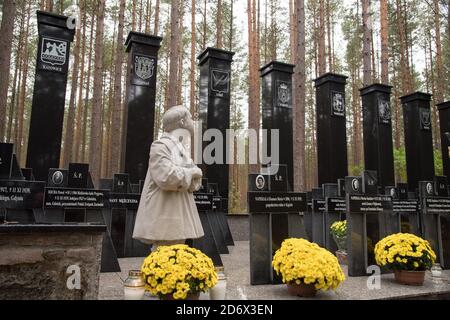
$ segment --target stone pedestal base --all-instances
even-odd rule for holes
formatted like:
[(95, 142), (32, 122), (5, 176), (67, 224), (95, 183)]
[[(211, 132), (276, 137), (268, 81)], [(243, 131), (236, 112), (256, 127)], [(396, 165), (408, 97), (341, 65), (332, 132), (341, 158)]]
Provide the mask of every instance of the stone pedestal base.
[(13, 299), (97, 299), (98, 295), (99, 277), (103, 235), (106, 230), (106, 226), (80, 225), (0, 225), (0, 300)]

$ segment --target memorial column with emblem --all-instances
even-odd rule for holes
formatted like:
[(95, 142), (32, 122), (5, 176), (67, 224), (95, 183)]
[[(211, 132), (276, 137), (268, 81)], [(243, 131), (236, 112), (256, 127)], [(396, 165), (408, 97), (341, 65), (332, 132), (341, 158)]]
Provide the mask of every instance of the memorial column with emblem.
[(434, 158), (433, 151), (432, 130), (430, 104), (431, 95), (421, 92), (417, 92), (400, 98), (403, 106), (404, 132), (408, 187), (410, 192), (417, 190), (419, 181), (426, 181), (433, 180), (434, 176)]
[[(202, 122), (202, 128), (203, 135), (207, 129), (219, 130), (222, 138), (222, 144), (215, 140), (212, 142), (210, 147), (216, 146), (218, 147), (210, 154), (216, 158), (216, 163), (206, 163), (207, 165), (202, 167), (204, 177), (207, 178), (209, 183), (217, 183), (220, 196), (223, 198), (228, 198), (229, 181), (229, 173), (227, 155), (226, 130), (230, 128), (230, 97), (231, 65), (234, 52), (227, 51), (215, 48), (208, 48), (197, 57), (200, 69), (199, 118)], [(204, 160), (197, 152), (201, 152), (209, 153), (206, 148), (198, 148), (195, 158)], [(198, 141), (200, 147), (203, 143)], [(220, 151), (223, 153), (220, 157)], [(203, 137), (199, 136), (200, 140)]]
[(36, 180), (46, 181), (49, 168), (57, 168), (59, 165), (61, 145), (67, 79), (69, 62), (70, 44), (73, 40), (75, 29), (68, 28), (68, 17), (41, 11), (37, 11), (38, 31), (39, 35), (36, 66), (29, 134), (26, 165), (28, 168), (32, 168)]
[(126, 127), (123, 134), (125, 135), (123, 150), (124, 160), (122, 164), (125, 172), (129, 174), (130, 182), (137, 183), (141, 180), (144, 180), (147, 172), (150, 147), (153, 141), (156, 87), (158, 52), (162, 39), (163, 38), (133, 31), (128, 34), (125, 44), (128, 55), (128, 68), (127, 77), (128, 87), (126, 101), (126, 118), (125, 116)]
[(443, 173), (449, 180), (450, 174), (450, 101), (449, 101), (436, 105), (439, 111), (440, 129), (441, 144), (443, 167)]
[(330, 73), (323, 75), (315, 80), (316, 94), (317, 144), (318, 168), (318, 185), (320, 186), (325, 183), (335, 183), (339, 179), (346, 178), (348, 171), (346, 128), (345, 88), (347, 76)]

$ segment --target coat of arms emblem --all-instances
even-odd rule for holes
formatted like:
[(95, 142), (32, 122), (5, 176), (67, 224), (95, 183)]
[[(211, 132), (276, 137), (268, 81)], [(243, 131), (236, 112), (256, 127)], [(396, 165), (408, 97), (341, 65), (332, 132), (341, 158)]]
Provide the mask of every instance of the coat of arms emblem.
[(379, 100), (378, 104), (379, 112), (379, 117), (381, 122), (384, 123), (389, 123), (391, 119), (391, 114), (390, 105), (388, 101), (384, 100)]
[(281, 106), (283, 106), (287, 107), (290, 100), (290, 92), (288, 84), (284, 82), (280, 82), (278, 85), (278, 99)]
[(144, 81), (150, 79), (153, 75), (155, 62), (154, 58), (149, 57), (145, 56), (135, 55), (135, 59), (134, 64), (136, 77), (137, 76)]
[(42, 62), (47, 63), (53, 65), (63, 65), (66, 63), (67, 41), (59, 40), (48, 38), (43, 37), (42, 40), (41, 54), (40, 57)]
[(227, 94), (229, 91), (229, 81), (230, 79), (229, 72), (220, 70), (211, 70), (211, 78), (212, 82), (211, 86), (213, 91), (217, 92), (219, 94)]
[(343, 93), (337, 92), (333, 92), (332, 95), (332, 114), (338, 116), (344, 116), (345, 114), (345, 98)]
[(431, 127), (431, 114), (429, 110), (421, 110), (420, 114), (421, 128), (427, 130), (429, 130)]

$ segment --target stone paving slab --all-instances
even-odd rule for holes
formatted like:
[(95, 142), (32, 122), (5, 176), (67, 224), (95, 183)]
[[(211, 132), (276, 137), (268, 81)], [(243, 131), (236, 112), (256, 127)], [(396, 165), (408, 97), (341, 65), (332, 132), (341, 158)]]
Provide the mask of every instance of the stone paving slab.
[[(367, 285), (367, 277), (347, 277), (346, 281), (335, 291), (319, 292), (315, 298), (319, 300), (355, 300), (419, 298), (427, 296), (445, 295), (450, 298), (450, 271), (446, 270), (441, 284), (435, 284), (431, 279), (431, 274), (427, 272), (424, 286), (416, 287), (397, 284), (394, 280), (394, 274), (386, 274), (381, 276), (381, 288), (377, 290), (368, 290)], [(234, 247), (230, 247), (230, 255), (221, 255), (227, 275), (227, 299), (232, 300), (300, 300), (303, 298), (293, 297), (288, 294), (285, 285), (262, 285), (250, 286), (249, 255), (249, 241), (236, 241)], [(126, 258), (119, 260), (122, 271), (121, 273), (101, 273), (100, 280), (99, 299), (106, 299), (110, 300), (123, 299), (123, 292), (122, 279), (126, 279), (128, 270), (140, 268), (143, 258)], [(201, 294), (200, 299), (209, 299), (209, 294)], [(146, 295), (145, 299), (155, 299)], [(345, 266), (343, 272), (347, 272)]]

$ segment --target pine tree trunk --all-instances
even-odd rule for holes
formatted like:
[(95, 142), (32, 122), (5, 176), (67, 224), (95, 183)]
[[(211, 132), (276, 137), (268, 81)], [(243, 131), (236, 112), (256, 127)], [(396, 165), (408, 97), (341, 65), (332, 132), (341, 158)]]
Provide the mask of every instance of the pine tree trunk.
[(170, 27), (170, 68), (169, 72), (168, 95), (168, 104), (167, 108), (177, 105), (177, 85), (178, 75), (179, 49), (180, 36), (179, 31), (179, 23), (180, 11), (179, 13), (180, 1), (178, 0), (172, 0), (171, 4)]
[(120, 169), (121, 135), (120, 133), (122, 108), (124, 107), (121, 99), (122, 95), (122, 68), (124, 57), (124, 51), (122, 46), (123, 42), (124, 24), (124, 19), (126, 0), (120, 0), (119, 9), (119, 19), (118, 24), (117, 43), (114, 64), (114, 85), (113, 108), (111, 123), (111, 132), (113, 133), (111, 136), (111, 145), (109, 157), (110, 161), (109, 166), (111, 174), (119, 173)]
[[(74, 51), (73, 53), (74, 59), (72, 70), (71, 87), (69, 102), (69, 106), (65, 129), (65, 134), (64, 145), (61, 162), (62, 167), (68, 167), (69, 162), (73, 160), (73, 148), (74, 136), (75, 114), (77, 90), (78, 76), (80, 60), (81, 41), (81, 36), (80, 32), (76, 32), (76, 37)], [(83, 1), (80, 1), (80, 6), (83, 7)]]
[(362, 2), (363, 29), (363, 85), (366, 86), (370, 85), (372, 82), (372, 78), (371, 55), (371, 34), (370, 9), (370, 0), (361, 0)]
[(182, 102), (183, 79), (183, 58), (184, 60), (183, 51), (184, 51), (183, 44), (182, 36), (184, 32), (183, 22), (184, 16), (184, 3), (182, 0), (180, 3), (180, 13), (178, 29), (179, 30), (180, 38), (178, 46), (178, 59), (177, 84), (177, 99), (176, 104), (181, 104)]
[(434, 22), (435, 32), (436, 54), (436, 61), (437, 77), (440, 81), (437, 81), (436, 102), (439, 103), (444, 102), (445, 87), (444, 74), (443, 60), (442, 55), (441, 32), (440, 27), (440, 13), (439, 0), (434, 0)]
[(202, 43), (202, 50), (206, 49), (207, 33), (207, 0), (204, 0), (203, 17), (203, 22), (202, 27), (203, 25)]
[(159, 24), (160, 6), (160, 0), (156, 0), (155, 12), (154, 29), (154, 35), (158, 35), (159, 31)]
[(331, 17), (330, 0), (327, 0), (326, 4), (327, 18), (326, 16), (327, 27), (327, 31), (328, 55), (328, 59), (329, 69), (331, 73), (333, 70), (333, 57), (331, 39)]
[[(11, 142), (12, 140), (12, 132), (14, 115), (16, 110), (15, 106), (16, 102), (16, 97), (18, 85), (20, 64), (21, 54), (20, 46), (18, 44), (15, 53), (15, 65), (14, 63), (15, 68), (13, 80), (13, 83), (11, 99), (9, 108), (8, 117), (8, 123), (6, 135), (6, 142)], [(22, 32), (20, 32), (19, 39), (19, 44), (20, 42)]]
[(319, 76), (324, 74), (326, 71), (326, 63), (325, 42), (325, 19), (324, 15), (325, 7), (324, 0), (319, 0), (319, 27), (318, 48), (318, 68)]
[(91, 78), (92, 61), (93, 43), (94, 27), (96, 19), (94, 15), (92, 15), (91, 23), (91, 27), (89, 47), (88, 63), (87, 80), (85, 93), (84, 104), (83, 116), (82, 133), (82, 141), (80, 153), (80, 158), (79, 156), (80, 161), (87, 161), (87, 152), (86, 148), (88, 144), (87, 141), (87, 124), (89, 104), (89, 98)]
[(223, 32), (222, 13), (222, 0), (217, 0), (217, 6), (216, 25), (216, 47), (220, 49), (224, 48), (223, 47)]
[(96, 30), (95, 47), (94, 70), (93, 89), (91, 121), (90, 144), (89, 160), (92, 179), (95, 185), (97, 185), (100, 177), (101, 163), (101, 154), (96, 147), (101, 144), (102, 104), (103, 85), (102, 81), (103, 61), (103, 44), (104, 22), (105, 0), (97, 0), (97, 19)]
[(150, 0), (147, 0), (146, 5), (146, 10), (145, 27), (145, 32), (147, 35), (150, 31), (150, 21), (151, 17), (152, 3)]
[(388, 12), (388, 0), (380, 0), (380, 13), (381, 31), (380, 29), (381, 35), (381, 82), (386, 85), (389, 84), (389, 49), (388, 45), (389, 37)]
[(400, 57), (402, 92), (403, 95), (407, 94), (412, 92), (412, 86), (409, 65), (408, 50), (406, 42), (406, 37), (404, 17), (403, 13), (401, 0), (396, 0), (397, 29), (399, 37), (400, 47)]
[(301, 192), (306, 191), (306, 186), (305, 181), (306, 177), (305, 154), (305, 122), (306, 82), (306, 66), (305, 62), (306, 57), (305, 48), (305, 15), (304, 0), (295, 1), (296, 22), (295, 22), (297, 31), (294, 42), (296, 47), (295, 54), (294, 85), (293, 135), (294, 137), (294, 179), (293, 183), (294, 187), (294, 191)]
[(20, 92), (19, 96), (18, 117), (17, 135), (16, 146), (16, 154), (19, 165), (23, 165), (23, 153), (25, 148), (23, 148), (23, 128), (25, 107), (25, 103), (27, 86), (26, 86), (28, 74), (29, 60), (29, 44), (27, 41), (29, 33), (30, 12), (31, 8), (31, 3), (27, 5), (26, 22), (26, 27), (24, 35), (24, 53), (22, 62), (23, 70)]
[(190, 66), (190, 111), (193, 116), (196, 112), (196, 97), (195, 93), (196, 87), (196, 77), (195, 79), (196, 69), (196, 0), (191, 0), (191, 31)]
[(132, 0), (132, 5), (131, 22), (131, 29), (132, 31), (136, 31), (136, 20), (137, 0)]
[(9, 80), (11, 56), (13, 35), (14, 22), (16, 11), (16, 0), (3, 1), (2, 15), (2, 19), (0, 31), (0, 142), (2, 142), (4, 138), (6, 121), (7, 99), (8, 95)]
[(84, 108), (83, 97), (84, 76), (85, 68), (86, 41), (86, 26), (87, 22), (86, 15), (86, 10), (83, 0), (82, 4), (84, 5), (80, 6), (82, 32), (81, 37), (82, 41), (81, 50), (81, 57), (80, 76), (78, 86), (77, 112), (76, 117), (75, 131), (75, 135), (73, 148), (73, 156), (77, 162), (80, 161), (79, 154), (81, 143), (82, 121), (82, 116)]

